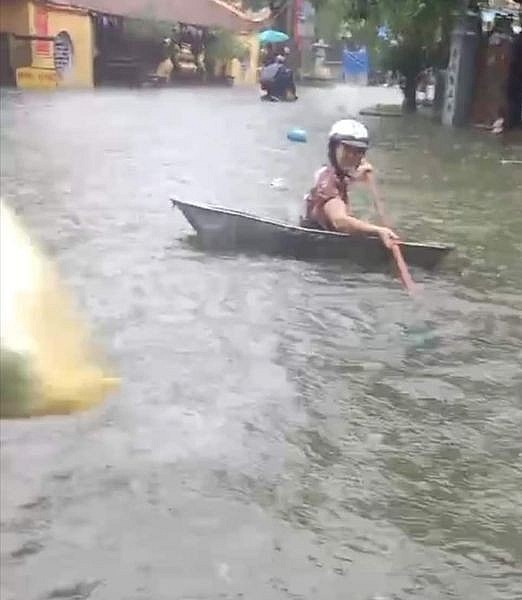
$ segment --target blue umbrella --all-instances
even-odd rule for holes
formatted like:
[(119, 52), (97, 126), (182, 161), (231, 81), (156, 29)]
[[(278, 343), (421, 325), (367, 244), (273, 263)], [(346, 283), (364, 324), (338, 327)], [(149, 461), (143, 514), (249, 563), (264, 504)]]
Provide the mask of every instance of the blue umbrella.
[(262, 44), (268, 44), (283, 43), (289, 40), (289, 36), (285, 33), (280, 31), (270, 29), (264, 31), (259, 34), (259, 39)]

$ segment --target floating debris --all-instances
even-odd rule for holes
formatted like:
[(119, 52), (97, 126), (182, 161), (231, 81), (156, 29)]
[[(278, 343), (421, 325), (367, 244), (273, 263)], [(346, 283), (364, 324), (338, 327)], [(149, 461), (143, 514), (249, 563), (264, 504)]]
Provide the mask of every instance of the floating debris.
[(307, 142), (307, 134), (306, 130), (299, 128), (294, 128), (287, 132), (287, 137), (290, 141), (299, 142)]
[(289, 187), (286, 181), (282, 178), (276, 178), (271, 181), (270, 186), (272, 188), (277, 189), (275, 190), (285, 191), (289, 189)]

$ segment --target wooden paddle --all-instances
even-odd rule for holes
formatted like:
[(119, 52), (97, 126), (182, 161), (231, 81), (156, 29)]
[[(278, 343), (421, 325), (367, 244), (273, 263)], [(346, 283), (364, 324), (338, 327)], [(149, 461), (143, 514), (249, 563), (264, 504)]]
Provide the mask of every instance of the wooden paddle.
[[(401, 280), (405, 288), (409, 293), (410, 295), (414, 295), (416, 291), (416, 284), (412, 278), (407, 265), (405, 261), (398, 241), (394, 241), (390, 249), (398, 269)], [(387, 227), (383, 207), (382, 197), (379, 191), (374, 177), (372, 173), (369, 173), (367, 177), (367, 181), (374, 198), (381, 223)]]

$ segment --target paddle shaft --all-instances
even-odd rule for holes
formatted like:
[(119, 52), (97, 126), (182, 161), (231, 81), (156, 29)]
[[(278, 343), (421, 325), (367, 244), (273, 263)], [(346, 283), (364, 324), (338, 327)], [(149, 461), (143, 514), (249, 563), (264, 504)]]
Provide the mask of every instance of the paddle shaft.
[(412, 278), (407, 265), (404, 259), (402, 252), (400, 248), (399, 243), (396, 242), (392, 244), (391, 250), (394, 258), (400, 275), (401, 280), (404, 286), (411, 295), (415, 294), (416, 288), (415, 283)]
[[(393, 242), (393, 243), (390, 249), (398, 269), (401, 280), (406, 290), (412, 295), (415, 293), (415, 285), (403, 256), (398, 242)], [(381, 222), (384, 224), (385, 220), (382, 208), (383, 203), (382, 198), (372, 174), (371, 173), (368, 179), (369, 186), (375, 200)]]

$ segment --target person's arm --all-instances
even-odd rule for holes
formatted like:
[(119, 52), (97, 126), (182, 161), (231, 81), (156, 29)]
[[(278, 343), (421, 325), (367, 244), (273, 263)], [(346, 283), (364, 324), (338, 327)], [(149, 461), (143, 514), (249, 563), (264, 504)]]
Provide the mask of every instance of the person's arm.
[(394, 241), (398, 240), (398, 236), (392, 231), (386, 227), (382, 227), (374, 225), (351, 216), (347, 213), (345, 204), (339, 197), (335, 197), (326, 202), (323, 210), (329, 222), (336, 231), (350, 234), (357, 233), (378, 235), (383, 243), (387, 248), (391, 247)]

